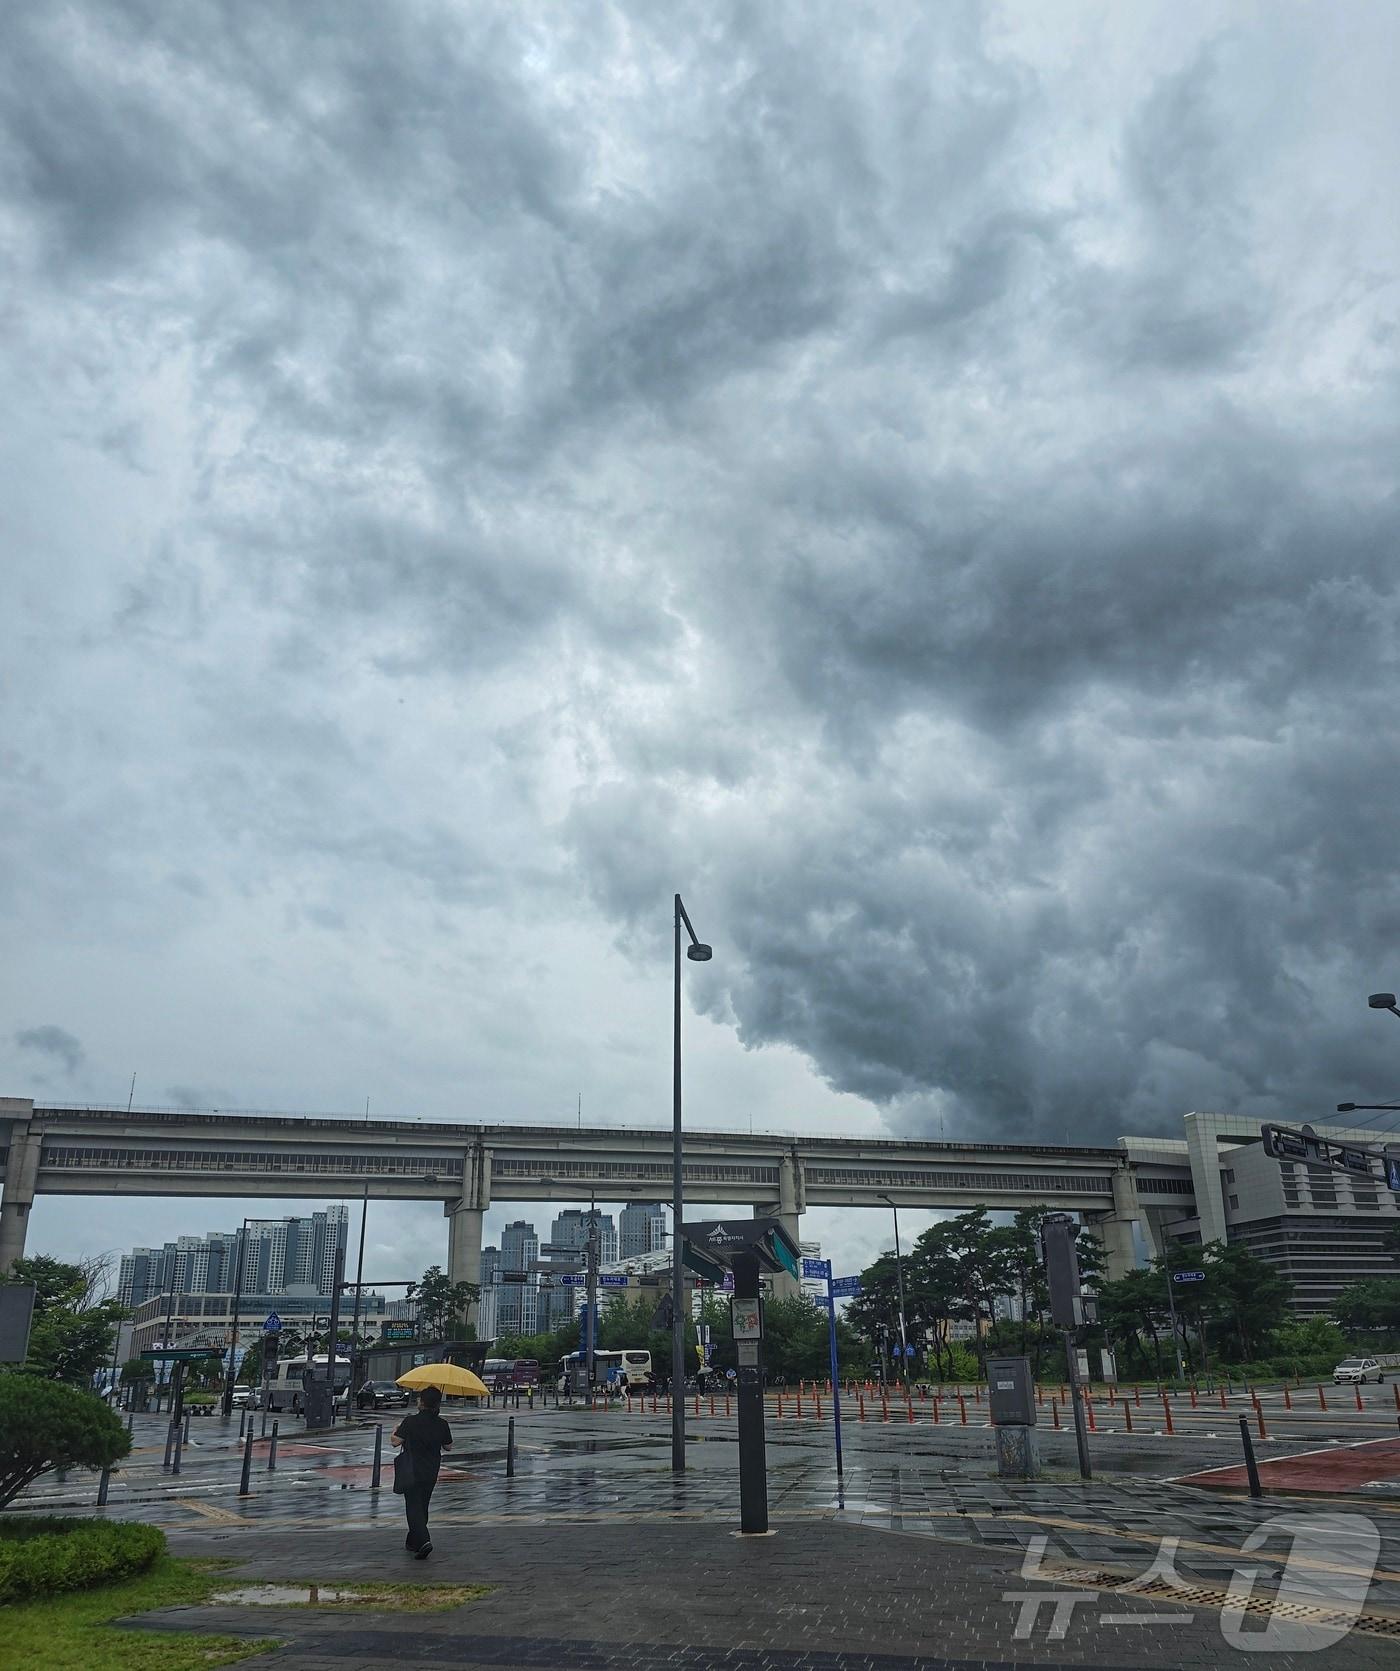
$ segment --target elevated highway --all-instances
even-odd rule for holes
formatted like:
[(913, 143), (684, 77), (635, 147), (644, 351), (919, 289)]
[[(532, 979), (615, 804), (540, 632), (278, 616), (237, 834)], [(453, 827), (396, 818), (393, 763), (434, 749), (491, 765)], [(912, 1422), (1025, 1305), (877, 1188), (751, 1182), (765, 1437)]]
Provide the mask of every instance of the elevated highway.
[[(0, 1272), (23, 1253), (30, 1208), (41, 1194), (344, 1199), (368, 1192), (376, 1199), (441, 1200), (449, 1223), (448, 1269), (455, 1280), (479, 1280), (483, 1214), (492, 1204), (516, 1200), (578, 1203), (592, 1192), (607, 1201), (670, 1199), (671, 1130), (438, 1122), (37, 1105), (25, 1099), (0, 1098)], [(1078, 1213), (1103, 1240), (1111, 1272), (1118, 1275), (1134, 1265), (1133, 1224), (1151, 1209), (1179, 1218), (1192, 1208), (1191, 1171), (1183, 1161), (1141, 1165), (1122, 1146), (1110, 1148), (686, 1131), (684, 1173), (687, 1204), (747, 1204), (758, 1214), (777, 1214), (798, 1240), (801, 1214), (809, 1205), (887, 1209), (886, 1196), (902, 1206), (939, 1209), (1052, 1207)]]

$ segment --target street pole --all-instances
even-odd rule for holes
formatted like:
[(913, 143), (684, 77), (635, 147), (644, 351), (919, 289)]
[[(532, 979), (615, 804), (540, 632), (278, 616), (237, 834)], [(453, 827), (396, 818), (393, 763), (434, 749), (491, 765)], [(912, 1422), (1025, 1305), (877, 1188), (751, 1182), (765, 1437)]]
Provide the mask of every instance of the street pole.
[(231, 1417), (236, 1375), (238, 1342), (247, 1220), (245, 1219), (239, 1230), (237, 1240), (236, 1267), (228, 1368), (226, 1374), (222, 1400), (222, 1412), (226, 1420)]
[(672, 1470), (677, 1473), (685, 1471), (684, 1348), (684, 1315), (683, 1181), (681, 1029), (681, 916), (684, 909), (678, 892), (674, 901), (673, 1107), (673, 1254), (672, 1267), (673, 1327), (671, 1376)]
[(1062, 1331), (1066, 1358), (1067, 1375), (1072, 1403), (1080, 1473), (1083, 1480), (1089, 1480), (1092, 1476), (1089, 1454), (1087, 1428), (1083, 1404), (1082, 1388), (1079, 1379), (1076, 1347), (1074, 1330)]
[(1168, 1259), (1166, 1271), (1167, 1288), (1174, 1349), (1178, 1372), (1178, 1379), (1184, 1382), (1186, 1378), (1181, 1348), (1181, 1343), (1176, 1310), (1174, 1300), (1174, 1276)]
[(326, 1375), (328, 1399), (328, 1424), (334, 1426), (334, 1389), (341, 1292), (343, 1287), (345, 1254), (337, 1236), (337, 1241), (334, 1259)]
[(681, 1050), (681, 927), (683, 922), (691, 941), (686, 951), (690, 961), (707, 962), (712, 956), (711, 946), (699, 942), (678, 892), (674, 896), (673, 1105), (673, 1258), (672, 1263), (673, 1331), (671, 1376), (672, 1430), (672, 1470), (677, 1473), (685, 1471), (685, 1333), (686, 1311), (684, 1288), (682, 1103)]
[(826, 1263), (826, 1299), (829, 1329), (829, 1357), (833, 1408), (835, 1452), (838, 1482), (843, 1481), (843, 1461), (840, 1398), (840, 1380), (833, 1284), (833, 1263), (828, 1259)]
[(586, 1268), (584, 1334), (583, 1345), (588, 1386), (591, 1396), (595, 1381), (597, 1283), (599, 1259), (599, 1247), (596, 1199), (591, 1195), (590, 1205), (589, 1228), (585, 1248)]
[(899, 1302), (900, 1351), (903, 1369), (903, 1379), (907, 1390), (909, 1383), (909, 1360), (906, 1324), (904, 1288), (902, 1276), (902, 1261), (899, 1232), (897, 1206), (889, 1195), (881, 1197), (891, 1205), (894, 1221), (896, 1266)]
[[(352, 1397), (356, 1390), (356, 1378), (358, 1366), (360, 1313), (363, 1287), (363, 1267), (366, 1225), (370, 1180), (365, 1179), (358, 1253), (356, 1286), (352, 1322), (352, 1337), (348, 1394)], [(347, 1419), (349, 1412), (349, 1401), (347, 1397)]]

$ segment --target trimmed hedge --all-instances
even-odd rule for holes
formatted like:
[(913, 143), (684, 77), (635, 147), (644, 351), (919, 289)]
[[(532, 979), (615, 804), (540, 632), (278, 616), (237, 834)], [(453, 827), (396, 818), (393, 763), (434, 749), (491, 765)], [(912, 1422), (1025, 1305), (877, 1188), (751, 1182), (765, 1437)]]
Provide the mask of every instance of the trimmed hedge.
[(156, 1527), (136, 1523), (46, 1517), (42, 1519), (0, 1519), (0, 1606), (66, 1591), (88, 1588), (130, 1576), (151, 1566), (166, 1548), (165, 1534)]

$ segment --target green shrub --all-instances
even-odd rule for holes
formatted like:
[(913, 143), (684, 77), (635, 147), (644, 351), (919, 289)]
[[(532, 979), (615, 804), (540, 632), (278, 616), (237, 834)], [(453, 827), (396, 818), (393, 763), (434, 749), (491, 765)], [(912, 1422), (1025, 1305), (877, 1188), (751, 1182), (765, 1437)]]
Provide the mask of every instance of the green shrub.
[(98, 1585), (133, 1575), (151, 1566), (165, 1549), (165, 1536), (158, 1528), (144, 1524), (74, 1519), (19, 1520), (11, 1518), (0, 1520), (0, 1605)]
[(122, 1421), (102, 1400), (90, 1392), (27, 1374), (0, 1372), (0, 1508), (41, 1474), (53, 1468), (106, 1468), (128, 1454), (131, 1440)]

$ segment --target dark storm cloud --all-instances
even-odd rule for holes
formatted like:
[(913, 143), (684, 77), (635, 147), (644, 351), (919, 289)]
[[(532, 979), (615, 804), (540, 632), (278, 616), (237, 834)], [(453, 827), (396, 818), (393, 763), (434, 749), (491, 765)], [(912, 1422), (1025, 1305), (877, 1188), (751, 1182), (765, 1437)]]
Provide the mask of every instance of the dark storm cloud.
[[(1397, 410), (1393, 238), (1336, 203), (1367, 201), (1327, 152), (1336, 125), (1288, 83), (1330, 41), (1301, 16), (1267, 33), (1172, 8), (1173, 56), (1150, 27), (1118, 75), (1018, 46), (1015, 8), (815, 5), (583, 7), (547, 19), (513, 6), (131, 5), (20, 9), (0, 72), (4, 185), (19, 276), (13, 320), (61, 434), (79, 430), (161, 510), (120, 552), (111, 610), (84, 625), (83, 649), (119, 661), (141, 748), (135, 809), (101, 735), (88, 741), (94, 804), (52, 815), (102, 912), (140, 899), (146, 868), (280, 908), (332, 936), (408, 885), (457, 910), (559, 911), (577, 878), (641, 959), (662, 951), (670, 890), (680, 881), (719, 954), (692, 982), (700, 1004), (750, 1044), (786, 1043), (895, 1121), (1101, 1137), (1166, 1124), (1191, 1104), (1307, 1113), (1385, 1076), (1390, 1047), (1356, 999), (1381, 978), (1400, 914), (1392, 870)], [(43, 767), (20, 763), (36, 830), (50, 801)]]
[(84, 1062), (84, 1053), (80, 1040), (66, 1029), (53, 1024), (47, 1024), (33, 1028), (20, 1030), (15, 1035), (15, 1043), (23, 1050), (32, 1051), (51, 1058), (71, 1076)]

